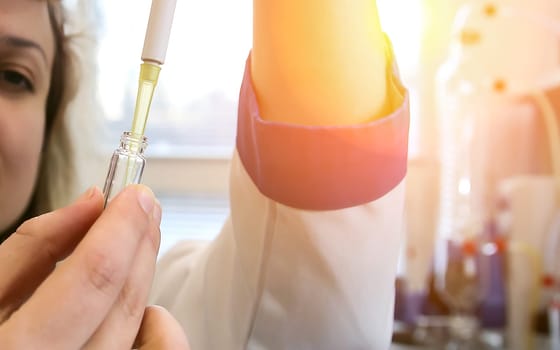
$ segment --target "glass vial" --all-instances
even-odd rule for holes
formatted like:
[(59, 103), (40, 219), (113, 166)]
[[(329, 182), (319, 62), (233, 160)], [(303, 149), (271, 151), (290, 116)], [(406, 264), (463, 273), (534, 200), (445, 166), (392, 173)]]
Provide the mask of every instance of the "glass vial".
[(147, 146), (147, 137), (129, 132), (124, 132), (121, 137), (119, 148), (114, 151), (111, 160), (103, 191), (105, 200), (105, 206), (115, 196), (128, 185), (140, 183), (145, 165), (146, 161), (144, 156), (144, 152)]

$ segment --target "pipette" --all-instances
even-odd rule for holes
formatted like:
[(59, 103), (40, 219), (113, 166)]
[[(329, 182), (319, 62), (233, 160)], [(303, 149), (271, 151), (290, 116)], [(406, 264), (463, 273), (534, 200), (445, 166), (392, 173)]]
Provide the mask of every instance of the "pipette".
[(119, 148), (113, 153), (104, 188), (105, 205), (118, 193), (129, 184), (140, 183), (145, 164), (145, 159), (143, 153), (147, 143), (144, 133), (154, 92), (159, 76), (160, 71), (165, 59), (176, 4), (176, 0), (152, 0), (151, 8), (141, 58), (143, 62), (140, 67), (139, 84), (131, 131), (123, 133)]
[(146, 124), (153, 95), (158, 79), (161, 68), (160, 66), (164, 64), (175, 8), (176, 4), (176, 0), (153, 0), (152, 4), (141, 58), (143, 62), (141, 65), (138, 90), (131, 133), (140, 136), (144, 134)]

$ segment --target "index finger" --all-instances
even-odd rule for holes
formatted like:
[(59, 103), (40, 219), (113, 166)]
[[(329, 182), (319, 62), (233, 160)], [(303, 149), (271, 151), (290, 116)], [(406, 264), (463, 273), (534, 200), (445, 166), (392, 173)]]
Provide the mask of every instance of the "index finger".
[(37, 290), (27, 303), (12, 315), (3, 328), (8, 333), (26, 335), (18, 337), (25, 342), (20, 348), (38, 348), (47, 344), (49, 348), (64, 349), (75, 349), (80, 347), (87, 341), (104, 319), (117, 298), (132, 265), (140, 242), (148, 235), (158, 232), (152, 219), (156, 203), (152, 192), (144, 185), (130, 186), (113, 199), (105, 211), (90, 229), (84, 239), (70, 256)]

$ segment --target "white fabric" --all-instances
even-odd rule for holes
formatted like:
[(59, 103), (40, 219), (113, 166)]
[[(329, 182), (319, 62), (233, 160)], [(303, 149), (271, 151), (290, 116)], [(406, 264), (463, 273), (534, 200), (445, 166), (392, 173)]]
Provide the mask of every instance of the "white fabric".
[(287, 207), (263, 196), (255, 187), (235, 153), (232, 161), (230, 193), (232, 211), (219, 236), (210, 243), (183, 242), (160, 259), (150, 301), (168, 308), (179, 320), (186, 332), (193, 350), (239, 349), (389, 349), (392, 331), (395, 277), (399, 252), (403, 240), (401, 227), (404, 201), (404, 182), (380, 199), (357, 207), (330, 211), (306, 211)]

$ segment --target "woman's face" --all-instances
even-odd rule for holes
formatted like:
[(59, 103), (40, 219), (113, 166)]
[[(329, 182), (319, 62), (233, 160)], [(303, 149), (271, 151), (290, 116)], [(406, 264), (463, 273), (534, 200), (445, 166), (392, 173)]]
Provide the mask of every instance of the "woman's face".
[(25, 209), (31, 197), (39, 167), (45, 124), (45, 111), (51, 76), (51, 68), (54, 57), (54, 37), (51, 30), (46, 0), (0, 0), (0, 232), (18, 219)]

